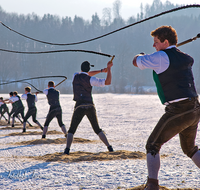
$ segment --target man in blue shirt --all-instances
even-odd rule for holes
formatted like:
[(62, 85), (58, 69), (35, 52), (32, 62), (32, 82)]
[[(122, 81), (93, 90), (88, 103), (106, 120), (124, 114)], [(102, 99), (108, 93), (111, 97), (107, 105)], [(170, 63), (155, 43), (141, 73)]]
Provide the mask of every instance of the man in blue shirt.
[(155, 127), (148, 139), (146, 144), (147, 156), (148, 179), (145, 190), (159, 190), (158, 179), (158, 173), (160, 166), (160, 159), (159, 152), (162, 145), (178, 134), (180, 139), (182, 149), (185, 154), (192, 159), (195, 164), (200, 168), (200, 151), (195, 144), (195, 140), (200, 116), (200, 105), (198, 99), (198, 95), (195, 88), (194, 80), (192, 70), (193, 63), (194, 61), (192, 57), (182, 52), (176, 48), (177, 40), (177, 34), (174, 28), (170, 26), (161, 26), (150, 33), (154, 39), (154, 46), (157, 52), (149, 55), (139, 54), (134, 57), (133, 61), (133, 65), (141, 69), (153, 69), (153, 77), (156, 84), (158, 94), (162, 104), (166, 105), (165, 112)]

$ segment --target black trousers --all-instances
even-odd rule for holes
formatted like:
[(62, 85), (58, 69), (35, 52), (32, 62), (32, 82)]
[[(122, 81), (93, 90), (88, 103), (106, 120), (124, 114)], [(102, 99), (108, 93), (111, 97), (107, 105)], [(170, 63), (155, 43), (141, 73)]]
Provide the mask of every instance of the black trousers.
[(5, 113), (7, 113), (9, 117), (9, 111), (8, 107), (5, 108), (0, 108), (0, 113), (2, 117)]
[(16, 108), (18, 109), (14, 112), (13, 117), (15, 117), (19, 114), (21, 114), (22, 119), (24, 119), (24, 107), (19, 107), (21, 108)]
[(48, 126), (51, 121), (54, 117), (56, 117), (60, 127), (62, 127), (64, 125), (62, 121), (62, 111), (61, 107), (57, 107), (53, 108), (50, 107), (50, 109), (45, 122), (44, 126)]
[(68, 133), (72, 133), (73, 134), (75, 133), (78, 126), (81, 121), (85, 115), (86, 115), (90, 122), (95, 133), (98, 134), (103, 130), (101, 129), (100, 129), (97, 118), (96, 111), (96, 110), (93, 104), (89, 104), (91, 105), (80, 105), (77, 107), (75, 107), (71, 122), (70, 129), (69, 127)]
[(24, 118), (24, 122), (26, 122), (31, 115), (32, 117), (32, 121), (35, 123), (39, 122), (36, 120), (37, 108), (35, 107), (31, 107), (33, 108), (29, 108)]

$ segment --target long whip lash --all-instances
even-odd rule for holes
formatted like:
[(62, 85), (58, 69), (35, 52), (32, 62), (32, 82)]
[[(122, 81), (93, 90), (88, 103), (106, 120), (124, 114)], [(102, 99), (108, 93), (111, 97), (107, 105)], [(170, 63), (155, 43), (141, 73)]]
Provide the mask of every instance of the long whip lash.
[(135, 25), (146, 21), (160, 16), (168, 13), (177, 11), (182, 9), (191, 8), (200, 8), (200, 4), (192, 4), (194, 5), (189, 5), (183, 6), (168, 10), (147, 18), (136, 22), (126, 26), (113, 31), (97, 37), (87, 40), (78, 42), (70, 43), (64, 43), (66, 44), (59, 43), (55, 43), (47, 42), (35, 39), (31, 37), (25, 35), (14, 30), (7, 26), (3, 23), (0, 20), (0, 22), (3, 26), (16, 33), (24, 37), (38, 42), (47, 44), (52, 45), (57, 45), (64, 46), (71, 45), (75, 45), (84, 43), (96, 40), (104, 37), (117, 32), (130, 27)]
[(1, 85), (9, 84), (14, 83), (20, 82), (29, 84), (31, 86), (37, 90), (37, 91), (42, 93), (44, 92), (38, 89), (33, 85), (26, 81), (27, 80), (37, 79), (44, 78), (57, 78), (62, 77), (60, 78), (65, 78), (65, 79), (58, 83), (55, 87), (56, 87), (65, 81), (67, 78), (66, 76), (62, 76), (58, 75), (60, 76), (47, 76), (35, 77), (24, 79), (12, 81), (1, 83), (0, 84)]
[(30, 54), (38, 54), (51, 53), (66, 52), (80, 52), (89, 53), (96, 54), (109, 57), (112, 57), (112, 55), (107, 54), (99, 52), (86, 50), (70, 50), (72, 49), (68, 50), (70, 49), (66, 50), (58, 50), (46, 51), (34, 52), (18, 51), (4, 49), (0, 49), (0, 51), (2, 51), (14, 53)]

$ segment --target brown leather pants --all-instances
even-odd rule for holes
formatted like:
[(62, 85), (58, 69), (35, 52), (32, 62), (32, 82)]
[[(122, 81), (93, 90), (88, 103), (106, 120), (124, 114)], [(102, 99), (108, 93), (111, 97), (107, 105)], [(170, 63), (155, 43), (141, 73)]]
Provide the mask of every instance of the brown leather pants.
[(162, 116), (149, 137), (147, 141), (146, 147), (147, 153), (151, 153), (153, 155), (157, 154), (159, 151), (162, 145), (168, 141), (176, 135), (179, 134), (180, 141), (182, 150), (187, 156), (191, 158), (198, 150), (198, 146), (195, 146), (195, 141), (198, 125), (198, 124), (200, 117), (200, 105), (197, 97), (193, 97), (195, 98), (191, 98), (178, 102), (172, 103), (166, 106), (165, 110), (165, 114)]

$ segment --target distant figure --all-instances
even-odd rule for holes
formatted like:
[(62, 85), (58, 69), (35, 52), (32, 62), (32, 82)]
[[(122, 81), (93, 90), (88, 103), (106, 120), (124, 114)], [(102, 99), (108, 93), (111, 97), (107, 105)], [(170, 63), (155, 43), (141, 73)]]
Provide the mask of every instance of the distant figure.
[(23, 131), (21, 132), (26, 132), (26, 123), (29, 117), (32, 116), (32, 118), (33, 122), (37, 124), (41, 129), (42, 131), (43, 129), (43, 128), (41, 124), (36, 120), (37, 109), (35, 103), (36, 101), (37, 103), (37, 92), (36, 95), (31, 94), (31, 87), (27, 86), (26, 88), (25, 86), (25, 95), (24, 93), (21, 97), (24, 99), (26, 99), (28, 107), (28, 110), (24, 118), (23, 123)]
[(21, 100), (20, 96), (19, 96), (17, 91), (14, 91), (13, 94), (13, 96), (18, 98), (18, 99), (15, 103), (17, 108), (16, 109), (12, 117), (12, 127), (14, 127), (14, 123), (15, 119), (13, 118), (17, 117), (21, 122), (22, 123), (23, 123), (18, 116), (20, 113), (23, 120), (24, 118), (24, 106)]
[(46, 134), (48, 129), (49, 124), (52, 120), (55, 116), (56, 117), (59, 125), (65, 136), (66, 136), (66, 129), (64, 123), (63, 125), (62, 116), (62, 110), (60, 105), (59, 96), (60, 92), (59, 91), (55, 89), (55, 85), (53, 81), (49, 81), (48, 84), (48, 88), (44, 90), (43, 89), (43, 93), (47, 96), (48, 102), (50, 106), (49, 112), (46, 118), (46, 120), (44, 124), (43, 135), (42, 133), (42, 138), (46, 138)]
[[(10, 120), (11, 116), (15, 113), (18, 108), (18, 103), (16, 102), (20, 99), (18, 97), (14, 96), (13, 97), (13, 92), (11, 92), (9, 93), (10, 97), (9, 99), (5, 99), (4, 102), (4, 103), (8, 104), (11, 103), (12, 104), (12, 108), (9, 114), (8, 120), (8, 124), (10, 124)], [(19, 119), (18, 116), (17, 118)], [(14, 128), (14, 125), (13, 126)]]
[(147, 141), (146, 147), (147, 157), (148, 179), (145, 190), (159, 190), (158, 178), (158, 174), (160, 166), (160, 157), (159, 153), (162, 145), (178, 134), (179, 134), (181, 147), (184, 153), (200, 168), (200, 151), (195, 144), (196, 135), (200, 116), (200, 105), (198, 99), (198, 95), (196, 91), (193, 77), (192, 68), (194, 61), (192, 57), (176, 48), (177, 40), (177, 34), (175, 29), (170, 26), (161, 26), (150, 33), (154, 39), (154, 46), (157, 52), (148, 55), (140, 54), (136, 55), (133, 60), (133, 65), (141, 69), (142, 70), (148, 68), (153, 70), (153, 77), (156, 84), (158, 94), (162, 104), (166, 105), (165, 114), (161, 117)]
[[(67, 143), (65, 151), (64, 149), (64, 154), (69, 154), (71, 144), (72, 144), (73, 139), (73, 135), (74, 135), (79, 124), (85, 115), (86, 115), (90, 122), (94, 131), (99, 137), (101, 140), (107, 147), (110, 152), (114, 151), (112, 147), (109, 143), (105, 135), (102, 130), (99, 126), (97, 118), (96, 111), (93, 101), (92, 94), (92, 87), (94, 86), (103, 87), (106, 85), (110, 85), (112, 77), (111, 72), (111, 68), (113, 65), (113, 63), (108, 61), (107, 68), (95, 71), (90, 71), (90, 66), (94, 66), (87, 61), (86, 61), (81, 64), (81, 72), (79, 73), (75, 73), (73, 77), (73, 90), (74, 96), (73, 100), (76, 102), (73, 115), (72, 118), (70, 127), (68, 131), (67, 138)], [(100, 79), (93, 76), (102, 72), (107, 72), (107, 76), (106, 79)]]
[(0, 121), (3, 116), (5, 120), (8, 121), (4, 115), (6, 113), (7, 113), (9, 118), (9, 110), (6, 104), (7, 103), (4, 103), (3, 97), (0, 97), (0, 115), (1, 113), (0, 119)]

